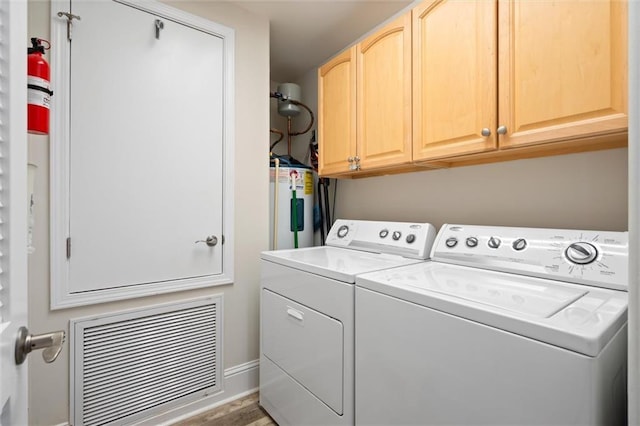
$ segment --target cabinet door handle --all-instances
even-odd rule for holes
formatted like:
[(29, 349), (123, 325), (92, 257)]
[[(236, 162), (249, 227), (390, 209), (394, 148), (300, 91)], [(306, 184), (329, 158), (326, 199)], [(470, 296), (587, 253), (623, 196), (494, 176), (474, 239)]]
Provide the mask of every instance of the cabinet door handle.
[(497, 128), (497, 133), (500, 135), (505, 135), (507, 132), (507, 127), (503, 125), (502, 125)]
[(353, 163), (354, 161), (354, 157), (349, 156), (347, 160), (349, 163)]
[(489, 128), (483, 128), (481, 131), (481, 135), (485, 137), (489, 137), (491, 134), (491, 132)]

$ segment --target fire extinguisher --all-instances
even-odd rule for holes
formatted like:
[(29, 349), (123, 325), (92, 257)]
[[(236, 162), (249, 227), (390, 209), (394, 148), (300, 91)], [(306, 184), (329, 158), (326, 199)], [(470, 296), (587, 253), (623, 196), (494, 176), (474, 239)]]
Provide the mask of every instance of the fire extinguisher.
[(50, 43), (46, 40), (35, 38), (31, 38), (32, 47), (28, 48), (28, 133), (45, 135), (49, 134), (50, 98), (54, 93), (50, 89), (50, 70), (49, 65), (43, 56), (45, 49), (41, 42), (47, 43), (47, 51), (50, 47)]

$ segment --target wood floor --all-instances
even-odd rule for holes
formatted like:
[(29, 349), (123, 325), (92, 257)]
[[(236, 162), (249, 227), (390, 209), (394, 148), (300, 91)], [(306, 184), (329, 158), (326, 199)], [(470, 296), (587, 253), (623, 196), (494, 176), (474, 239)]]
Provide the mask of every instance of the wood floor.
[(245, 397), (234, 401), (178, 423), (172, 426), (278, 426), (258, 404), (259, 396), (257, 392)]

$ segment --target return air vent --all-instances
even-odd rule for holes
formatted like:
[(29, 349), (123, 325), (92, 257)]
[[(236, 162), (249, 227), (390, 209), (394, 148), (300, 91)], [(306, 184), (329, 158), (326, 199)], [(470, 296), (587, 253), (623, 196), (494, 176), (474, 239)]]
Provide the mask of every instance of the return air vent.
[(220, 321), (222, 296), (128, 312), (71, 321), (73, 357), (71, 398), (73, 406), (74, 425), (96, 425), (127, 424), (216, 392), (222, 389), (219, 352), (221, 325)]

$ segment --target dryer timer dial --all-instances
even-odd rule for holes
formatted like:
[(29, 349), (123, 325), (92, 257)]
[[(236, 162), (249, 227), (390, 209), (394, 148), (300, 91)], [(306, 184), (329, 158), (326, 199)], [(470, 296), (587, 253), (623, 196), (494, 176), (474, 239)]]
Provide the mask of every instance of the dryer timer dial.
[(596, 247), (589, 243), (585, 242), (576, 242), (569, 245), (565, 252), (567, 259), (571, 262), (578, 265), (584, 265), (592, 263), (596, 259), (598, 255), (598, 251)]

